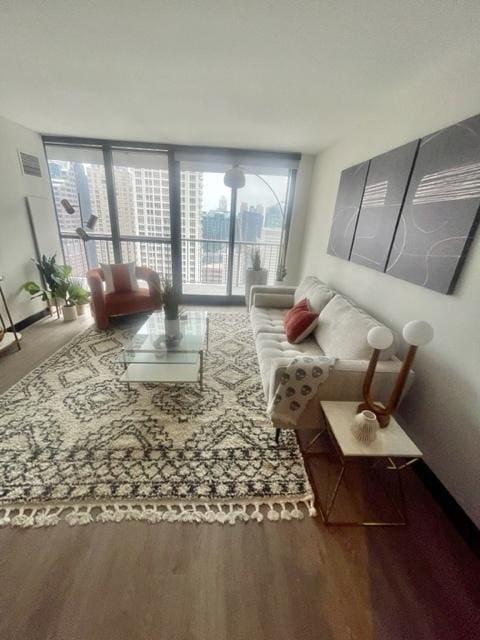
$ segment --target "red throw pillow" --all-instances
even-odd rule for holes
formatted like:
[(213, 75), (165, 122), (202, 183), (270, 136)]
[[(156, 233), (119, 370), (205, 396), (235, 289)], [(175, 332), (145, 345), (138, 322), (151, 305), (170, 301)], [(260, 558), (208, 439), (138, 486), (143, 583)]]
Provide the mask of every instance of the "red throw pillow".
[(303, 341), (314, 329), (318, 323), (319, 316), (310, 310), (307, 298), (300, 301), (286, 313), (283, 323), (287, 339), (290, 343), (297, 344)]

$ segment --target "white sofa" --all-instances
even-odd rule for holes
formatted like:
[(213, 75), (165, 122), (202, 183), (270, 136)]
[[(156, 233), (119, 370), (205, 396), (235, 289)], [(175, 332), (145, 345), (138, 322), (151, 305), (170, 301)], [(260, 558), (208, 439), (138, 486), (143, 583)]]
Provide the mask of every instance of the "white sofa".
[[(382, 324), (357, 306), (349, 299), (334, 291), (316, 277), (307, 276), (298, 287), (286, 287), (253, 286), (250, 293), (250, 315), (265, 396), (267, 403), (278, 386), (280, 376), (292, 358), (301, 354), (334, 356), (337, 361), (327, 380), (319, 388), (316, 398), (311, 400), (297, 424), (297, 428), (318, 428), (323, 421), (319, 405), (320, 400), (345, 400), (354, 401), (362, 399), (362, 386), (371, 353), (367, 340), (367, 334), (372, 327)], [(320, 313), (319, 323), (313, 334), (299, 344), (289, 344), (283, 329), (283, 318), (287, 310), (302, 298), (307, 298), (312, 309)], [(395, 356), (398, 346), (398, 340), (396, 336), (392, 347), (381, 353), (372, 387), (374, 399), (386, 402), (401, 366), (401, 361)], [(412, 370), (408, 378), (406, 389), (411, 385), (414, 375)], [(288, 426), (274, 422), (274, 427)]]

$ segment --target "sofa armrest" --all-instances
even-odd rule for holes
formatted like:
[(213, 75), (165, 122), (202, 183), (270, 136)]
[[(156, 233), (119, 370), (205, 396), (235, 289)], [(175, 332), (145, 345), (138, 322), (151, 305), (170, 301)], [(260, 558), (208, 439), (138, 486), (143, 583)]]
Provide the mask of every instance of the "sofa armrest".
[(283, 294), (281, 293), (270, 293), (256, 293), (253, 298), (253, 306), (257, 307), (284, 308), (291, 308), (293, 305), (293, 295), (288, 293)]
[(254, 302), (255, 295), (258, 293), (265, 294), (290, 294), (292, 297), (292, 307), (293, 305), (293, 295), (297, 287), (291, 286), (277, 286), (259, 285), (255, 285), (251, 287), (250, 292), (249, 307), (253, 306)]
[[(365, 360), (346, 360), (338, 359), (327, 380), (319, 386), (316, 397), (309, 404), (302, 415), (298, 424), (297, 428), (318, 428), (319, 400), (342, 401), (359, 401), (363, 399), (363, 382), (369, 362)], [(403, 362), (396, 358), (389, 360), (378, 362), (372, 385), (372, 396), (375, 401), (387, 402)], [(275, 392), (280, 380), (280, 376), (285, 370), (291, 359), (287, 357), (273, 358), (270, 373), (270, 383), (268, 388), (270, 396)], [(403, 396), (407, 393), (414, 379), (414, 371), (410, 370), (405, 387)], [(315, 403), (315, 407), (309, 407)]]

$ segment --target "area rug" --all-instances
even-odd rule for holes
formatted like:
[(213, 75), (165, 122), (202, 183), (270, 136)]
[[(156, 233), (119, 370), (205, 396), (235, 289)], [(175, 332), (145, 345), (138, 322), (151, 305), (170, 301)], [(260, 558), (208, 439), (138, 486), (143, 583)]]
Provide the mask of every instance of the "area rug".
[(53, 525), (64, 519), (69, 525), (130, 520), (234, 524), (249, 521), (302, 519), (304, 512), (315, 515), (312, 492), (293, 430), (284, 431), (279, 445), (275, 444), (274, 431), (268, 421), (249, 318), (245, 312), (210, 313), (210, 347), (206, 357), (203, 393), (198, 385), (148, 384), (126, 385), (118, 380), (124, 368), (113, 361), (144, 317), (119, 320), (105, 332), (91, 328), (68, 343), (0, 397), (0, 524), (24, 527)]

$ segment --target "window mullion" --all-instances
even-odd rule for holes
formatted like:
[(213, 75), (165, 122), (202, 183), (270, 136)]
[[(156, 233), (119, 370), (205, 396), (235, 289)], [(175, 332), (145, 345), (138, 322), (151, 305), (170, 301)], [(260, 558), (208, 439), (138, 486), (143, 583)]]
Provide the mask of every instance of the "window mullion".
[(116, 263), (122, 263), (122, 256), (118, 217), (118, 211), (113, 170), (112, 150), (109, 146), (105, 145), (103, 147), (103, 153), (105, 173), (107, 194), (109, 213), (114, 259)]

